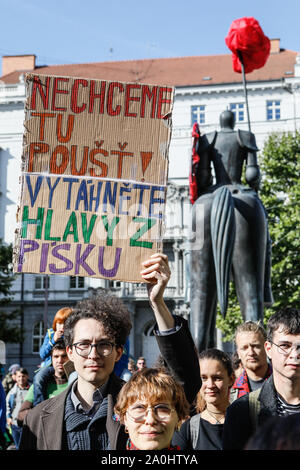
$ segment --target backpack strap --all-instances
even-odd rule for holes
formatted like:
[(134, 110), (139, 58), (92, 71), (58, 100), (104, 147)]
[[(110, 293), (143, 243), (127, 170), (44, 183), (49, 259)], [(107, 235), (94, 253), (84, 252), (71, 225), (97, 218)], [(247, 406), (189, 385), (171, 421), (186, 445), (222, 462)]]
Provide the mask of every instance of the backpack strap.
[(200, 422), (200, 414), (195, 414), (190, 420), (190, 439), (191, 437), (192, 448), (195, 449), (197, 444), (199, 432)]
[(230, 392), (230, 396), (229, 399), (230, 403), (231, 403), (237, 399), (238, 397), (238, 395), (239, 389), (235, 388), (237, 389), (231, 388)]
[(260, 409), (260, 402), (258, 398), (261, 390), (260, 388), (250, 393), (249, 394), (249, 409), (250, 419), (253, 431), (253, 432), (256, 430), (258, 422), (258, 417)]

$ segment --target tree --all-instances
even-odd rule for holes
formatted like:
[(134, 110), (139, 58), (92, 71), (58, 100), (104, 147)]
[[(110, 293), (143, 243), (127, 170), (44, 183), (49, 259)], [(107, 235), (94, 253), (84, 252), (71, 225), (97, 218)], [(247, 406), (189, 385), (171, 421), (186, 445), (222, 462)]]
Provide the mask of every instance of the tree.
[(10, 296), (10, 291), (14, 278), (15, 278), (12, 271), (12, 245), (7, 245), (3, 244), (0, 238), (0, 339), (7, 343), (19, 343), (21, 340), (21, 331), (19, 325), (18, 326), (20, 313), (18, 310), (10, 311), (7, 310), (11, 303), (12, 299)]
[[(272, 270), (271, 279), (274, 302), (271, 308), (265, 309), (264, 324), (275, 310), (287, 306), (299, 308), (300, 290), (300, 259), (299, 255), (300, 241), (299, 237), (300, 203), (300, 186), (299, 182), (300, 168), (300, 133), (296, 131), (295, 135), (288, 133), (279, 134), (275, 133), (271, 134), (265, 143), (262, 153), (260, 166), (263, 177), (261, 190), (259, 194), (263, 202), (268, 214), (269, 229), (272, 242)], [(243, 321), (233, 287), (231, 286), (228, 311), (224, 320), (218, 312), (217, 327), (221, 329), (225, 341), (231, 340), (237, 325)]]
[(277, 308), (288, 306), (299, 308), (300, 290), (300, 265), (299, 250), (300, 246), (299, 229), (300, 186), (299, 182), (300, 166), (300, 133), (296, 132), (294, 136), (292, 133), (272, 134), (267, 141), (263, 150), (263, 161), (261, 166), (264, 177), (261, 196), (268, 213), (270, 234), (272, 241), (272, 286), (274, 298), (274, 304), (268, 313), (269, 316)]

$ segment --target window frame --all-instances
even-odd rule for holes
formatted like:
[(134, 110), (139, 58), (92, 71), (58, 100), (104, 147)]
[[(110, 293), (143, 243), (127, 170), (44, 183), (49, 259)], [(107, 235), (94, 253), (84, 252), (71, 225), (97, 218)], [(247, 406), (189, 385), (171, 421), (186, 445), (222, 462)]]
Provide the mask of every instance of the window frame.
[[(236, 103), (230, 103), (230, 110), (234, 113), (235, 117), (235, 122), (245, 122), (245, 103), (242, 103), (238, 102)], [(240, 116), (240, 114), (241, 112), (243, 116), (241, 120)]]
[(192, 105), (191, 108), (191, 126), (195, 125), (193, 124), (195, 123), (202, 124), (206, 124), (206, 105), (201, 105), (203, 104), (199, 105)]
[[(84, 289), (85, 287), (85, 277), (83, 276), (69, 276), (69, 289), (72, 290), (77, 290)], [(75, 285), (72, 285), (72, 284), (75, 279)], [(81, 282), (84, 285), (80, 285)]]
[[(47, 288), (49, 289), (50, 285), (50, 277), (47, 275), (36, 275), (34, 279), (34, 284), (35, 290), (40, 291), (42, 291), (46, 289), (46, 286), (48, 282), (48, 284)], [(40, 281), (40, 286), (38, 286), (38, 284)]]
[[(32, 354), (39, 354), (40, 348), (42, 346), (44, 339), (44, 325), (42, 320), (38, 320), (34, 322), (32, 330)], [(38, 350), (35, 350), (34, 344), (35, 346), (35, 340), (38, 340), (38, 345), (39, 343)], [(38, 325), (39, 330), (39, 334), (35, 334), (35, 329)]]
[[(275, 100), (266, 100), (266, 120), (269, 121), (276, 121), (281, 120), (281, 100), (273, 99)], [(279, 112), (279, 117), (278, 115)]]

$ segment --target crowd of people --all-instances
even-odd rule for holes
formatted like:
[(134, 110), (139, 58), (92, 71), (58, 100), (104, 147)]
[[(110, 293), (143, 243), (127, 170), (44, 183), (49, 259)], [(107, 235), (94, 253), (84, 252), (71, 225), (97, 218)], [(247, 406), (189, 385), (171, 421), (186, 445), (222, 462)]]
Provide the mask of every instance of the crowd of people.
[(235, 336), (236, 353), (232, 356), (214, 347), (197, 353), (187, 320), (171, 313), (164, 300), (164, 291), (171, 276), (167, 256), (163, 254), (155, 254), (143, 264), (141, 274), (147, 283), (149, 302), (156, 320), (155, 335), (160, 351), (156, 365), (148, 368), (144, 356), (135, 360), (129, 355), (130, 313), (120, 299), (109, 295), (94, 296), (78, 302), (75, 308), (65, 308), (58, 311), (41, 347), (42, 363), (31, 384), (26, 370), (17, 364), (12, 365), (0, 388), (0, 424), (2, 448), (7, 448), (10, 433), (16, 449), (25, 450), (185, 450), (228, 450), (287, 449), (300, 450), (300, 310), (289, 308), (277, 311), (269, 318), (266, 329), (259, 323), (248, 321), (238, 327)]

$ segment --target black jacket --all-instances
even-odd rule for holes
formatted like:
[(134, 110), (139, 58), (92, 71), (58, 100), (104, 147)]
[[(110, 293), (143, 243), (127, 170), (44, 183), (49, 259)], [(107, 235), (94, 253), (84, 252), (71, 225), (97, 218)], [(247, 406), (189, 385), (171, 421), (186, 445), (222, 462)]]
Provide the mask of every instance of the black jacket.
[(201, 387), (200, 369), (199, 364), (198, 355), (187, 321), (181, 317), (175, 316), (176, 323), (180, 326), (176, 333), (155, 335), (156, 337), (161, 354), (169, 370), (177, 381), (183, 386), (187, 400), (191, 405)]
[[(249, 404), (249, 395), (247, 394), (234, 401), (227, 409), (223, 435), (223, 450), (240, 450), (244, 449), (248, 441), (254, 432), (250, 419)], [(258, 427), (265, 423), (268, 418), (277, 414), (276, 403), (277, 405), (276, 394), (273, 379), (273, 374), (263, 383), (258, 399), (260, 402), (260, 410), (258, 416)]]

